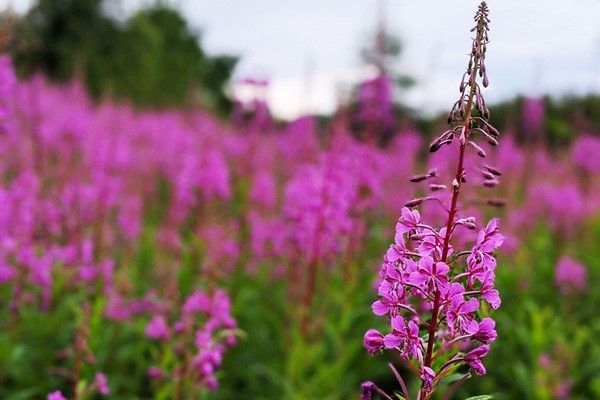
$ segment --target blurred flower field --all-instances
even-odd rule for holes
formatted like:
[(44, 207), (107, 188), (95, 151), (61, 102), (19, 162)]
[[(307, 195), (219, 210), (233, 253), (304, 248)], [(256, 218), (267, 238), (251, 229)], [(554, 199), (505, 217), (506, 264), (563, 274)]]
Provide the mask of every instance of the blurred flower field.
[[(369, 328), (389, 334), (389, 323), (372, 314), (371, 305), (377, 300), (378, 274), (399, 217), (407, 219), (405, 202), (435, 193), (445, 203), (453, 193), (440, 185), (453, 179), (444, 165), (456, 165), (456, 141), (429, 154), (430, 132), (421, 132), (417, 126), (392, 121), (385, 80), (373, 80), (362, 92), (362, 137), (357, 137), (354, 122), (343, 109), (327, 121), (306, 116), (286, 124), (273, 123), (257, 102), (250, 118), (241, 108), (227, 121), (208, 112), (184, 107), (154, 111), (107, 100), (93, 102), (79, 80), (63, 84), (50, 83), (41, 75), (17, 80), (10, 58), (2, 56), (0, 66), (0, 399), (33, 399), (351, 399), (359, 397), (361, 384), (369, 379), (390, 393), (399, 388), (386, 364), (393, 362), (412, 393), (420, 389), (419, 371), (393, 353), (369, 355), (362, 340)], [(600, 136), (592, 129), (582, 129), (570, 140), (552, 147), (545, 139), (544, 102), (527, 98), (522, 107), (525, 138), (503, 129), (498, 148), (479, 143), (489, 169), (482, 169), (477, 152), (465, 153), (464, 167), (477, 187), (464, 195), (462, 213), (474, 216), (477, 230), (465, 229), (464, 241), (473, 241), (491, 218), (497, 216), (504, 238), (494, 270), (500, 298), (478, 308), (480, 320), (493, 313), (497, 337), (485, 361), (486, 377), (474, 376), (455, 392), (453, 400), (489, 393), (495, 399), (600, 399), (600, 185)], [(440, 227), (447, 214), (434, 200), (417, 205), (420, 215)], [(369, 134), (380, 129), (393, 132), (381, 143)], [(433, 136), (446, 129), (439, 124)]]
[[(291, 398), (356, 398), (360, 382), (370, 378), (383, 387), (394, 387), (382, 356), (370, 357), (362, 347), (363, 333), (370, 327), (385, 328), (370, 311), (379, 263), (405, 201), (425, 193), (427, 184), (409, 184), (407, 178), (420, 170), (443, 169), (453, 161), (451, 146), (427, 157), (422, 136), (413, 130), (403, 129), (383, 148), (355, 140), (341, 118), (324, 127), (307, 116), (282, 128), (242, 129), (198, 111), (143, 112), (109, 102), (93, 104), (79, 84), (51, 85), (38, 76), (26, 81), (15, 80), (9, 59), (2, 59), (1, 212), (1, 284), (0, 397), (10, 399), (34, 399), (59, 389), (68, 398), (94, 398), (106, 392), (110, 398)], [(496, 313), (498, 338), (488, 357), (486, 378), (473, 378), (456, 395), (488, 393), (499, 399), (588, 399), (600, 396), (600, 357), (597, 279), (600, 271), (597, 243), (600, 236), (599, 138), (583, 132), (568, 148), (550, 151), (539, 141), (523, 146), (506, 134), (496, 152), (487, 148), (489, 163), (503, 171), (498, 195), (508, 200), (500, 218), (505, 240), (496, 272), (503, 305)], [(482, 206), (473, 192), (470, 207), (478, 219), (499, 211)], [(442, 217), (434, 204), (425, 203), (421, 211), (434, 220)], [(408, 371), (403, 371), (409, 385), (417, 382)], [(466, 160), (467, 168), (475, 168), (475, 156)]]

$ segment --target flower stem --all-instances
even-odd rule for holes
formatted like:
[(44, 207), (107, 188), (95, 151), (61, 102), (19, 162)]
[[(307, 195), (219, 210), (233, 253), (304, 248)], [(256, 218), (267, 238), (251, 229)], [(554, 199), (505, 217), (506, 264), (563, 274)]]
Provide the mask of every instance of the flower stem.
[[(471, 121), (471, 115), (477, 85), (476, 81), (479, 65), (479, 53), (475, 52), (473, 62), (473, 68), (471, 72), (469, 85), (470, 89), (462, 124), (462, 133), (465, 137), (460, 139), (459, 158), (455, 177), (456, 183), (453, 187), (453, 193), (446, 226), (446, 230), (443, 243), (442, 254), (440, 261), (445, 263), (447, 260), (455, 217), (458, 210), (458, 199), (460, 191), (464, 169), (464, 158), (467, 140), (466, 139)], [(431, 319), (428, 331), (427, 349), (424, 366), (431, 368), (433, 357), (433, 349), (438, 322), (441, 303), (441, 292), (437, 290), (435, 296)], [(479, 20), (477, 27), (476, 48), (483, 39), (483, 21)], [(420, 391), (420, 399), (424, 400), (428, 399), (432, 392), (426, 389), (424, 380)], [(433, 267), (435, 274), (435, 263)]]

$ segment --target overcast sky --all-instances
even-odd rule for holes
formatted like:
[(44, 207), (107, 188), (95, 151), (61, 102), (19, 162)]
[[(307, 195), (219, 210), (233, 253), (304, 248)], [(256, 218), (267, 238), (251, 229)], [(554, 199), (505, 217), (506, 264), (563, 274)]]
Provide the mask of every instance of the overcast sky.
[[(292, 117), (304, 112), (328, 112), (334, 108), (339, 87), (354, 82), (365, 75), (358, 54), (374, 30), (378, 19), (380, 3), (384, 4), (386, 25), (390, 32), (404, 41), (404, 52), (399, 68), (417, 79), (418, 85), (403, 96), (407, 103), (426, 112), (445, 109), (456, 100), (458, 83), (466, 64), (472, 20), (478, 1), (469, 0), (174, 0), (192, 26), (201, 30), (203, 43), (209, 52), (241, 55), (236, 77), (257, 76), (271, 80), (268, 98), (274, 112), (281, 117)], [(519, 94), (531, 95), (600, 92), (600, 0), (488, 0), (492, 18), (487, 64), (491, 84), (487, 91), (489, 101), (498, 101)], [(22, 13), (31, 4), (31, 0), (0, 0), (0, 7), (12, 3), (13, 8)], [(150, 1), (136, 0), (120, 0), (125, 14)]]

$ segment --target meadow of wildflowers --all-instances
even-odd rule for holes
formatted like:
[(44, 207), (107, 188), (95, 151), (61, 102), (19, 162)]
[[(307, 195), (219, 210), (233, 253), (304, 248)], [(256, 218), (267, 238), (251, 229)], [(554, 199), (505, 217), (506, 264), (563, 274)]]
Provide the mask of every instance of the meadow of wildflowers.
[[(501, 133), (492, 125), (484, 90), (493, 83), (493, 71), (486, 70), (490, 16), (484, 2), (475, 15), (472, 49), (447, 126), (434, 135), (395, 123), (388, 79), (384, 74), (360, 87), (356, 117), (340, 111), (325, 123), (307, 115), (284, 125), (272, 122), (262, 101), (238, 105), (230, 121), (223, 121), (205, 111), (191, 109), (143, 110), (108, 100), (94, 103), (77, 80), (64, 85), (50, 84), (42, 75), (17, 80), (9, 56), (0, 57), (0, 399), (351, 399), (490, 399), (600, 399), (600, 283), (600, 161), (600, 136), (590, 128), (583, 129), (571, 142), (552, 148), (543, 140), (545, 111), (541, 98), (523, 101), (521, 120), (528, 137), (519, 139), (507, 129)], [(374, 131), (393, 132), (384, 145), (372, 139)], [(361, 136), (351, 128), (360, 119)]]

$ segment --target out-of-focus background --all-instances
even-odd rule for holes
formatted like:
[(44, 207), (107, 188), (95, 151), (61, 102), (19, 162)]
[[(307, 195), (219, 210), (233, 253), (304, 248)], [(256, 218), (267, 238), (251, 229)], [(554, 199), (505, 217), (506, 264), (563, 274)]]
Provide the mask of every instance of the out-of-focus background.
[[(395, 386), (386, 364), (396, 360), (411, 387), (419, 383), (406, 366), (389, 355), (369, 356), (362, 345), (364, 331), (384, 324), (371, 313), (379, 267), (403, 204), (424, 192), (424, 187), (407, 183), (412, 175), (452, 161), (451, 154), (428, 155), (428, 142), (446, 129), (446, 114), (459, 95), (459, 83), (467, 65), (476, 1), (331, 0), (316, 2), (254, 1), (0, 0), (0, 366), (1, 399), (42, 399), (49, 394), (72, 399), (114, 398), (119, 399), (345, 399), (358, 397), (360, 383), (369, 379), (388, 389)], [(482, 220), (499, 215), (505, 237), (496, 273), (503, 304), (494, 314), (499, 335), (486, 362), (488, 376), (472, 378), (452, 398), (491, 394), (497, 399), (600, 399), (600, 282), (600, 33), (598, 1), (490, 0), (491, 26), (486, 65), (491, 84), (483, 92), (501, 136), (498, 149), (487, 149), (489, 162), (503, 171), (495, 197), (507, 200), (504, 209), (489, 209), (473, 198), (474, 210)], [(440, 212), (424, 209), (435, 221)]]

